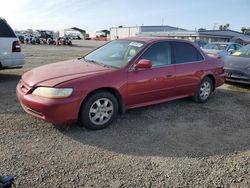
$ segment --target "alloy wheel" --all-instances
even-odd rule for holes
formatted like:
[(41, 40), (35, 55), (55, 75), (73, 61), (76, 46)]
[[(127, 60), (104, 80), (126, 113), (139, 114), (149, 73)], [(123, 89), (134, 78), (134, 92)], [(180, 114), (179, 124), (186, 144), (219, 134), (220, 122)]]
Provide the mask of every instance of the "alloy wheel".
[(211, 85), (209, 81), (206, 81), (201, 85), (200, 90), (200, 97), (202, 100), (206, 100), (209, 96), (211, 92)]
[(111, 118), (114, 112), (114, 106), (112, 102), (112, 101), (107, 98), (100, 98), (102, 99), (97, 99), (91, 106), (89, 112), (89, 118), (92, 123), (96, 125), (102, 125), (108, 122)]

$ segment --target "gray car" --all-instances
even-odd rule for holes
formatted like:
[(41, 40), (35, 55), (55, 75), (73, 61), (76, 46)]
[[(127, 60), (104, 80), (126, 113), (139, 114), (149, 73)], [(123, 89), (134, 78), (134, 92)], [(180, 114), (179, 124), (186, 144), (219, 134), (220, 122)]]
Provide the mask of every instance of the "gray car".
[(219, 56), (220, 57), (224, 57), (222, 56), (228, 55), (234, 52), (235, 51), (236, 51), (242, 47), (240, 44), (229, 42), (213, 42), (208, 44), (207, 44), (201, 48), (205, 53)]
[(225, 69), (226, 76), (226, 80), (235, 82), (244, 83), (250, 84), (250, 44), (245, 46), (244, 46), (237, 51), (235, 52), (231, 55), (222, 57), (223, 62), (224, 60), (225, 65), (224, 69)]

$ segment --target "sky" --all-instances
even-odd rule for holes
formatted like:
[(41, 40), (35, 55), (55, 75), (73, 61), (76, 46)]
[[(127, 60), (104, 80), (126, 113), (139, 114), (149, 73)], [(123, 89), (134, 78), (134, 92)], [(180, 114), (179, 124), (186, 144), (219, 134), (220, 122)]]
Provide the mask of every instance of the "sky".
[(168, 25), (191, 30), (202, 28), (210, 29), (217, 28), (219, 25), (229, 23), (232, 30), (240, 31), (242, 26), (250, 27), (250, 0), (125, 0), (121, 1), (117, 0), (32, 0), (0, 0), (0, 16), (6, 19), (13, 29), (40, 29), (59, 30), (72, 27), (78, 27), (85, 30), (89, 33), (93, 33), (97, 30), (108, 29), (111, 27), (124, 26), (157, 25)]

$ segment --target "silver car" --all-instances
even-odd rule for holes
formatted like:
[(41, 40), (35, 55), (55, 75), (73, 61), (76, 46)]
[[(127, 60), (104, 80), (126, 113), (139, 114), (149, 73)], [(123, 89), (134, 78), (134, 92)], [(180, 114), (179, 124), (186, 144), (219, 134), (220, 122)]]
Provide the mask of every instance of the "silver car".
[(222, 57), (226, 55), (228, 55), (236, 51), (242, 47), (240, 44), (229, 42), (212, 42), (207, 44), (201, 48), (203, 51), (209, 55), (209, 54), (216, 55)]
[(25, 59), (24, 54), (21, 49), (20, 42), (13, 30), (11, 28), (6, 21), (2, 18), (0, 18), (0, 69), (11, 68), (19, 68), (23, 66), (25, 62)]

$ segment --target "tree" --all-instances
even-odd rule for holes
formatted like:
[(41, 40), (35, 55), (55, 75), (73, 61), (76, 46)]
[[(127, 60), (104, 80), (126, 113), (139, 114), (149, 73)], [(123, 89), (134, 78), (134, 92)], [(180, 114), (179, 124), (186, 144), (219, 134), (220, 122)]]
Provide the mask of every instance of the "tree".
[(224, 24), (226, 25), (221, 25), (219, 26), (219, 30), (228, 30), (230, 25), (231, 24)]
[(246, 28), (248, 27), (242, 27), (241, 30), (243, 34), (250, 35), (250, 27)]
[(207, 29), (203, 28), (199, 28), (198, 31), (205, 31)]

